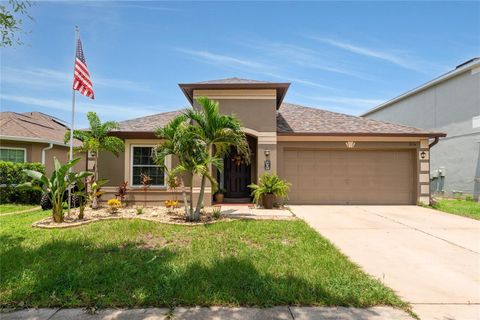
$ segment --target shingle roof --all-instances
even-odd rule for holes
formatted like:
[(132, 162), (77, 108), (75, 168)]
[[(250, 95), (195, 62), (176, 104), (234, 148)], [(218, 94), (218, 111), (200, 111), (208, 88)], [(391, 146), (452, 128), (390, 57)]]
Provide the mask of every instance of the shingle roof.
[[(280, 134), (303, 134), (326, 135), (401, 135), (434, 136), (442, 136), (442, 134), (432, 132), (416, 128), (375, 120), (359, 117), (308, 107), (287, 103), (283, 103), (277, 113), (277, 132)], [(163, 126), (176, 116), (181, 114), (185, 109), (182, 109), (129, 120), (120, 122), (120, 129), (117, 131), (130, 132), (152, 132), (157, 128)]]
[(128, 120), (119, 122), (119, 129), (112, 131), (131, 132), (152, 132), (156, 129), (165, 125), (171, 120), (182, 113), (185, 109), (180, 109), (182, 110), (178, 110), (151, 115)]
[[(32, 139), (32, 141), (36, 141), (40, 140), (47, 141), (58, 144), (64, 144), (64, 136), (68, 128), (61, 120), (52, 116), (39, 112), (15, 113), (17, 112), (0, 112), (0, 136), (5, 136), (10, 138), (17, 137), (25, 140)], [(80, 141), (74, 141), (74, 145), (79, 145)]]
[(443, 136), (443, 134), (432, 132), (417, 128), (354, 116), (308, 107), (287, 103), (283, 103), (277, 113), (277, 132), (281, 134), (294, 134), (337, 135), (418, 135)]
[(194, 83), (197, 84), (243, 84), (262, 83), (270, 83), (272, 82), (265, 81), (261, 81), (257, 80), (240, 78), (236, 77), (232, 77), (230, 78), (213, 80), (197, 82)]

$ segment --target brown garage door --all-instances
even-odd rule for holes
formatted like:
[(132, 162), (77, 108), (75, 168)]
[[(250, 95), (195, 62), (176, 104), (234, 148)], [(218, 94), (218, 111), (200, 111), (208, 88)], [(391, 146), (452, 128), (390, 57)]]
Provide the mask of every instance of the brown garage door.
[(284, 161), (284, 175), (286, 180), (292, 183), (291, 190), (289, 195), (290, 203), (307, 204), (415, 204), (415, 177), (414, 152), (409, 150), (378, 150), (367, 150), (331, 151), (319, 150), (286, 150)]

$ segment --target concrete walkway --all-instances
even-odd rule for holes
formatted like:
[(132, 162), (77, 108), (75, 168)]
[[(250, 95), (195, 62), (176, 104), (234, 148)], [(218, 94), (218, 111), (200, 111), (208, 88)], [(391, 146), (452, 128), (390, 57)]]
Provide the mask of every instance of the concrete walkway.
[(303, 219), (322, 235), (334, 243), (339, 249), (368, 273), (379, 279), (395, 291), (405, 300), (411, 303), (414, 311), (424, 320), (480, 320), (480, 221), (444, 213), (431, 209), (415, 206), (290, 206), (295, 215)]
[(388, 307), (374, 307), (366, 309), (349, 308), (337, 307), (339, 308), (315, 307), (295, 307), (282, 306), (278, 307), (268, 308), (263, 309), (257, 308), (232, 308), (218, 307), (204, 308), (206, 307), (188, 308), (178, 307), (173, 310), (165, 308), (130, 309), (108, 309), (92, 313), (88, 313), (82, 309), (32, 309), (19, 311), (8, 313), (0, 313), (0, 319), (5, 320), (57, 320), (64, 319), (87, 320), (155, 320), (174, 319), (185, 320), (189, 319), (194, 320), (278, 320), (315, 320), (319, 319), (324, 320), (410, 320), (414, 319), (402, 311)]
[(287, 209), (261, 209), (246, 205), (221, 205), (221, 209), (222, 215), (229, 218), (236, 219), (252, 219), (259, 220), (264, 219), (285, 220), (294, 219), (293, 213)]

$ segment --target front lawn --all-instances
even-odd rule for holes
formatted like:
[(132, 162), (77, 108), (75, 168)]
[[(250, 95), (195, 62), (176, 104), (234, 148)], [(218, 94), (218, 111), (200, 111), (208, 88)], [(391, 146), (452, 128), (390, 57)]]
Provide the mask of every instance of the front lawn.
[(34, 208), (34, 207), (38, 207), (38, 205), (33, 205), (15, 204), (0, 204), (0, 215), (3, 214), (9, 213), (18, 212)]
[(103, 307), (122, 307), (192, 305), (259, 306), (287, 305), (337, 305), (363, 307), (375, 305), (390, 305), (407, 309), (407, 305), (385, 286), (368, 276), (302, 221), (245, 221), (223, 222), (202, 226), (177, 226), (139, 220), (104, 221), (77, 228), (48, 230), (31, 228), (31, 223), (51, 214), (39, 211), (25, 214), (0, 217), (0, 307), (80, 307), (84, 306)]
[(445, 212), (467, 217), (475, 219), (480, 220), (480, 203), (472, 201), (467, 201), (458, 199), (437, 199), (438, 203), (432, 207), (436, 209)]

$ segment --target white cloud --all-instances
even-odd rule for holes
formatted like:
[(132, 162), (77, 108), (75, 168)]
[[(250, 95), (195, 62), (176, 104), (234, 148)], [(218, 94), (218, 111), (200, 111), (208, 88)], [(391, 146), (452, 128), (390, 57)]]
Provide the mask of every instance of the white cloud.
[[(2, 83), (6, 83), (19, 84), (23, 86), (27, 85), (33, 87), (37, 87), (41, 88), (48, 87), (61, 87), (70, 86), (73, 81), (73, 71), (70, 73), (57, 70), (42, 68), (35, 68), (23, 69), (8, 67), (2, 67)], [(98, 86), (125, 90), (147, 92), (152, 90), (146, 85), (136, 82), (128, 80), (106, 78), (101, 76), (91, 75), (94, 88)]]
[(263, 64), (245, 59), (224, 55), (213, 53), (206, 51), (199, 51), (181, 48), (177, 48), (176, 50), (185, 54), (202, 59), (203, 62), (218, 64), (233, 67), (242, 67), (257, 68), (255, 69), (262, 68), (266, 68), (267, 66)]
[(322, 96), (318, 97), (309, 97), (310, 99), (323, 102), (339, 104), (354, 106), (361, 107), (373, 107), (382, 103), (387, 100), (385, 99), (373, 99), (357, 98), (341, 97)]
[[(101, 104), (94, 101), (89, 102), (77, 101), (76, 106), (76, 111), (84, 114), (89, 111), (94, 111), (101, 115), (118, 120), (120, 120), (149, 115), (166, 111), (168, 108), (163, 106), (147, 105), (131, 105), (127, 106), (123, 105), (107, 104)], [(42, 108), (40, 111), (44, 108), (69, 112), (71, 111), (71, 100), (63, 100), (40, 98), (28, 96), (22, 96), (6, 94), (0, 94), (0, 99), (2, 100), (19, 103)]]
[(312, 36), (310, 38), (330, 45), (353, 53), (369, 57), (374, 58), (380, 59), (394, 64), (402, 67), (408, 69), (419, 71), (419, 66), (417, 61), (413, 58), (408, 56), (407, 52), (399, 53), (395, 53), (391, 51), (380, 50), (356, 45), (346, 42), (332, 39), (328, 38), (323, 38)]
[(352, 76), (363, 79), (368, 79), (368, 76), (362, 74), (348, 69), (344, 66), (337, 63), (332, 58), (323, 56), (324, 54), (312, 49), (288, 43), (276, 42), (272, 42), (264, 40), (260, 41), (254, 41), (247, 40), (239, 42), (239, 43), (244, 46), (261, 52), (271, 57), (275, 57), (283, 61), (303, 67), (310, 68), (345, 75)]
[(321, 88), (331, 89), (330, 87), (308, 80), (290, 76), (277, 72), (278, 68), (274, 66), (247, 59), (204, 51), (199, 51), (181, 48), (176, 48), (176, 50), (198, 59), (201, 62), (218, 66), (232, 68), (252, 73), (264, 75), (279, 79), (283, 81), (290, 81), (310, 86)]

